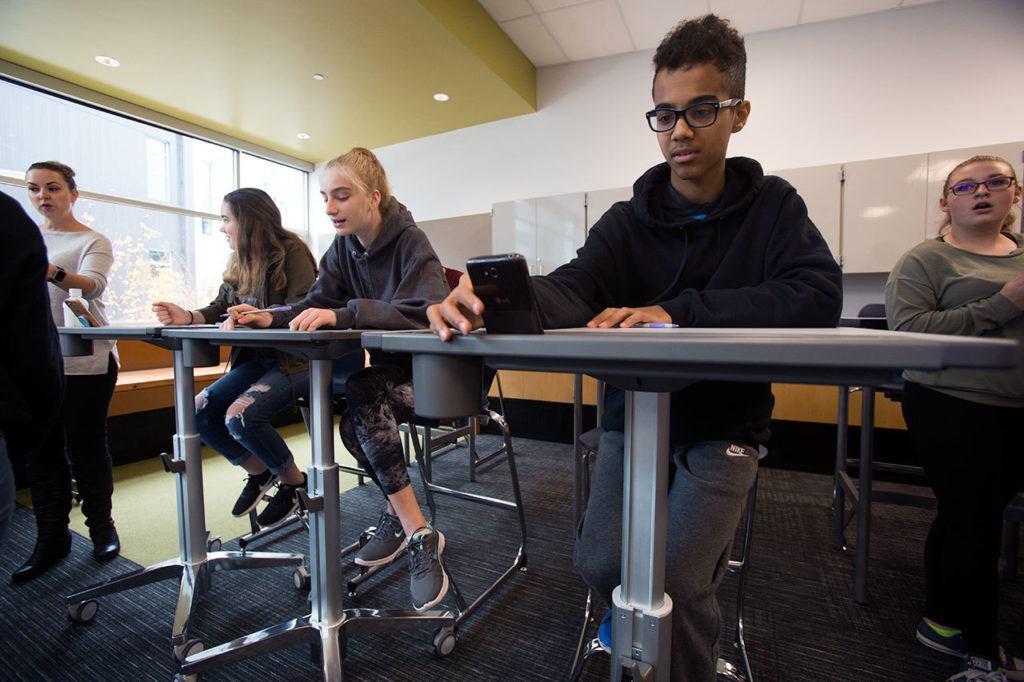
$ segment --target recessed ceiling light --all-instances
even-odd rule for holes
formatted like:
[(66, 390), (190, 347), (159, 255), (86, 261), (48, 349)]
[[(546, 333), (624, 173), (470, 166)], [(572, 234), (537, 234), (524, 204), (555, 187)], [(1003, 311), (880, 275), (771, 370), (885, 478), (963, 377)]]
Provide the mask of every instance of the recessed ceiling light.
[(313, 79), (319, 81), (323, 81), (326, 77), (322, 74), (320, 73), (317, 73), (313, 74)]
[(446, 102), (450, 100), (450, 98), (448, 94), (442, 92), (438, 92), (433, 95), (433, 99), (438, 102)]
[(311, 136), (307, 133), (303, 132), (301, 132), (297, 134), (297, 138), (301, 140), (306, 140), (310, 139)]
[(120, 66), (120, 62), (117, 60), (111, 57), (99, 55), (94, 58), (99, 63), (105, 66), (112, 67), (116, 67)]

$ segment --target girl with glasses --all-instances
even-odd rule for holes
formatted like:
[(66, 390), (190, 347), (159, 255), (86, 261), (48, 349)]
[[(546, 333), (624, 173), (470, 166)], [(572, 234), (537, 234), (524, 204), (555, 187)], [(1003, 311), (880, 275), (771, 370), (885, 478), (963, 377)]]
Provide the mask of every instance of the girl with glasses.
[[(1024, 459), (1019, 431), (1024, 421), (1024, 348), (1021, 344), (1021, 361), (1014, 370), (945, 370), (937, 372), (908, 371), (902, 406), (912, 441), (938, 503), (937, 513), (925, 543), (926, 604), (916, 637), (930, 648), (963, 658), (961, 671), (950, 677), (950, 681), (1024, 679), (1024, 664), (1001, 650), (997, 636), (1000, 541), (1004, 509), (1024, 485)], [(1012, 209), (1021, 202), (1021, 188), (1012, 165), (998, 156), (975, 156), (957, 165), (947, 177), (938, 203), (946, 216), (938, 236), (910, 249), (895, 266), (885, 287), (889, 328), (895, 330), (1024, 340), (1024, 237), (1013, 229), (1016, 217)]]

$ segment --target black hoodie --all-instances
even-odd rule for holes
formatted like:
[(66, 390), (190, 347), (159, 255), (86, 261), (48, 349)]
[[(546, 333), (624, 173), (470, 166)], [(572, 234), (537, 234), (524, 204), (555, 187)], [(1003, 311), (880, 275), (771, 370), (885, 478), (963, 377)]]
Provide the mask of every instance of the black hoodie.
[(40, 231), (14, 199), (0, 192), (0, 317), (4, 325), (4, 333), (0, 335), (0, 431), (5, 437), (12, 460), (19, 459), (31, 450), (53, 425), (63, 398), (64, 388), (63, 364), (58, 335), (52, 319), (46, 278), (48, 261), (45, 246)]
[[(779, 177), (765, 176), (758, 162), (737, 156), (726, 161), (726, 186), (703, 221), (693, 218), (670, 222), (663, 207), (671, 170), (665, 162), (650, 169), (634, 183), (632, 200), (615, 204), (593, 227), (575, 259), (546, 276), (532, 278), (546, 328), (582, 326), (604, 308), (660, 305), (680, 327), (834, 327), (840, 317), (842, 297), (841, 272), (822, 237), (807, 215), (806, 206), (793, 187)], [(737, 440), (750, 444), (767, 442), (773, 399), (769, 384), (701, 381), (673, 394), (671, 440), (678, 444), (715, 440)], [(603, 425), (604, 429), (623, 430), (623, 404), (621, 391), (609, 391)]]

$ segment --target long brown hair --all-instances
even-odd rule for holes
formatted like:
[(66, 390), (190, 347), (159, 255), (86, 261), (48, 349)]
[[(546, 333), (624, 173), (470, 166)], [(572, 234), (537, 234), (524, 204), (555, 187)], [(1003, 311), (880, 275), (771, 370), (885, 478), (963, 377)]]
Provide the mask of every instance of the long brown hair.
[[(987, 161), (1001, 163), (1007, 166), (1010, 170), (1010, 176), (1013, 180), (1013, 184), (1019, 185), (1013, 165), (1002, 157), (991, 155), (975, 155), (955, 166), (946, 177), (943, 187), (942, 197), (948, 196), (952, 176), (959, 170), (973, 163)], [(1016, 221), (1016, 216), (1011, 205), (1011, 209), (1006, 215), (1000, 227), (1000, 231), (1008, 233), (1012, 231), (1012, 227)], [(939, 226), (938, 235), (943, 236), (951, 229), (951, 219), (948, 211)]]
[(239, 228), (235, 237), (235, 246), (223, 279), (234, 286), (239, 296), (258, 294), (266, 280), (269, 286), (268, 291), (286, 289), (287, 277), (285, 270), (285, 249), (291, 243), (299, 243), (315, 268), (315, 261), (308, 247), (298, 236), (283, 227), (280, 211), (269, 195), (262, 190), (254, 188), (240, 188), (225, 195), (223, 201), (229, 205)]

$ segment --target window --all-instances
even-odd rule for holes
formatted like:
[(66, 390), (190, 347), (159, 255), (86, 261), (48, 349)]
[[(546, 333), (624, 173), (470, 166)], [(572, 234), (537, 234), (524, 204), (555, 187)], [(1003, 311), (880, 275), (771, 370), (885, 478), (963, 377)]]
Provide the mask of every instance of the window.
[[(156, 300), (171, 300), (189, 308), (204, 305), (217, 294), (230, 251), (220, 226), (222, 196), (241, 185), (265, 188), (281, 209), (285, 226), (304, 235), (308, 234), (306, 172), (227, 147), (140, 122), (0, 79), (0, 190), (18, 199), (32, 219), (39, 219), (24, 190), (24, 170), (35, 161), (55, 159), (74, 167), (81, 196), (75, 207), (75, 217), (112, 240), (115, 260), (104, 298), (111, 323), (124, 324), (153, 322), (150, 304)], [(236, 177), (236, 167), (241, 169), (241, 178)]]
[(163, 202), (170, 202), (169, 178), (170, 174), (169, 161), (169, 143), (167, 142), (147, 137), (145, 145), (146, 151), (146, 194), (147, 198)]
[(306, 232), (305, 223), (307, 194), (306, 189), (307, 174), (301, 171), (247, 154), (241, 153), (240, 186), (260, 188), (268, 193), (282, 212), (282, 222), (285, 227), (295, 231)]

